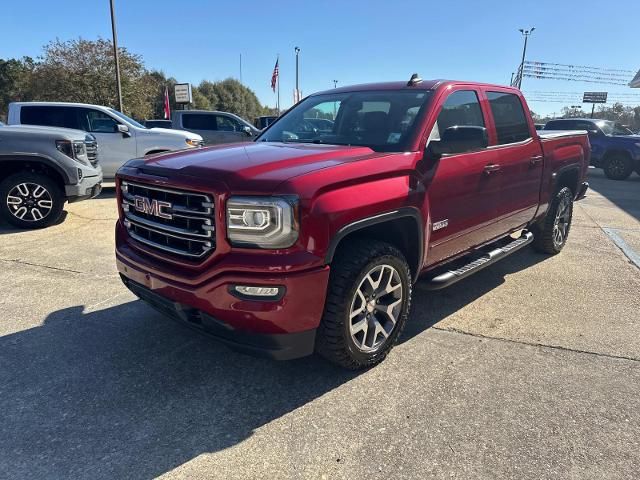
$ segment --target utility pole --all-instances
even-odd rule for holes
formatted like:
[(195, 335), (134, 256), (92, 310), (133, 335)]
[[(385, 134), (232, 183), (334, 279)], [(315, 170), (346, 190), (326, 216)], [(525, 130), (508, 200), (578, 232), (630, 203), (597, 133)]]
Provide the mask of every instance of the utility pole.
[(294, 49), (296, 57), (296, 64), (295, 85), (295, 101), (296, 103), (300, 101), (299, 80), (299, 58), (300, 48), (296, 46)]
[(337, 86), (338, 80), (333, 80), (334, 85), (334, 89), (338, 87)]
[(240, 52), (239, 59), (239, 79), (241, 85), (242, 83), (242, 55)]
[(513, 80), (515, 73), (516, 72), (512, 72), (511, 77), (510, 84), (508, 85), (513, 86)]
[(518, 88), (521, 89), (522, 82), (523, 76), (524, 65), (526, 56), (527, 45), (528, 41), (528, 37), (532, 34), (536, 27), (533, 27), (528, 30), (524, 29), (518, 29), (524, 37), (524, 44), (523, 49), (522, 58), (519, 70), (519, 74), (517, 78), (518, 82)]
[(115, 61), (116, 81), (117, 86), (118, 106), (120, 112), (124, 111), (123, 110), (123, 106), (120, 74), (119, 57), (117, 41), (117, 36), (115, 16), (114, 5), (114, 0), (110, 0), (110, 8), (112, 29), (114, 57)]

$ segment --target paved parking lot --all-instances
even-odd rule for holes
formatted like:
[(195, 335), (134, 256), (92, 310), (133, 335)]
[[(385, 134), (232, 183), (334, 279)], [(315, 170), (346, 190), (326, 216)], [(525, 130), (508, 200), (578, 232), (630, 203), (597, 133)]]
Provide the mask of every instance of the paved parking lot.
[(590, 196), (577, 204), (569, 243), (561, 255), (550, 258), (526, 249), (443, 292), (428, 292), (417, 285), (412, 313), (403, 339), (383, 364), (362, 374), (342, 371), (312, 357), (282, 364), (237, 354), (165, 318), (138, 301), (121, 286), (113, 261), (113, 224), (117, 214), (112, 190), (95, 200), (71, 205), (65, 222), (47, 230), (20, 232), (0, 224), (0, 413), (0, 478), (269, 478), (559, 478), (638, 478), (640, 467), (640, 265), (634, 264), (640, 254), (640, 177), (615, 183), (592, 169)]

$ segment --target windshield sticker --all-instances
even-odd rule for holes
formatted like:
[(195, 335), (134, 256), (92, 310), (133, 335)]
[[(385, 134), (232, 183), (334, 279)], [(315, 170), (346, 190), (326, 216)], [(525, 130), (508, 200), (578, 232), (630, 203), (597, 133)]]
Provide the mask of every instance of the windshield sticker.
[(398, 143), (399, 142), (401, 137), (401, 133), (392, 132), (391, 134), (390, 132), (388, 139), (387, 138), (387, 143), (392, 144)]

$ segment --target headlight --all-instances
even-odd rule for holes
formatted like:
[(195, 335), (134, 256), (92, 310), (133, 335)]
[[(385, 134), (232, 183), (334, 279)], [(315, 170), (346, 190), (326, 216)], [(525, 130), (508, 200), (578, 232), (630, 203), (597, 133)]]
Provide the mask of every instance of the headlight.
[(192, 147), (199, 147), (203, 145), (203, 143), (201, 140), (193, 139), (187, 139), (189, 138), (185, 139), (185, 140), (188, 145)]
[(294, 244), (298, 237), (298, 200), (292, 197), (231, 197), (227, 202), (227, 231), (229, 240), (233, 246), (240, 246), (271, 249), (287, 248)]
[(85, 146), (84, 142), (80, 141), (76, 141), (72, 142), (67, 140), (57, 140), (56, 143), (56, 147), (60, 152), (84, 165), (90, 165)]

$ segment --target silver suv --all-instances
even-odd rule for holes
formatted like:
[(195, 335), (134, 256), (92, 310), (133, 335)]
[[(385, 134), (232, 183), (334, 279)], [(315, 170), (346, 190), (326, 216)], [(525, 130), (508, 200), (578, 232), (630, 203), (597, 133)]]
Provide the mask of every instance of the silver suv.
[(98, 147), (94, 137), (82, 131), (69, 129), (34, 126), (0, 126), (0, 216), (10, 223), (21, 228), (43, 228), (55, 223), (61, 218), (65, 202), (73, 202), (97, 196), (101, 192), (102, 171), (98, 161)]

